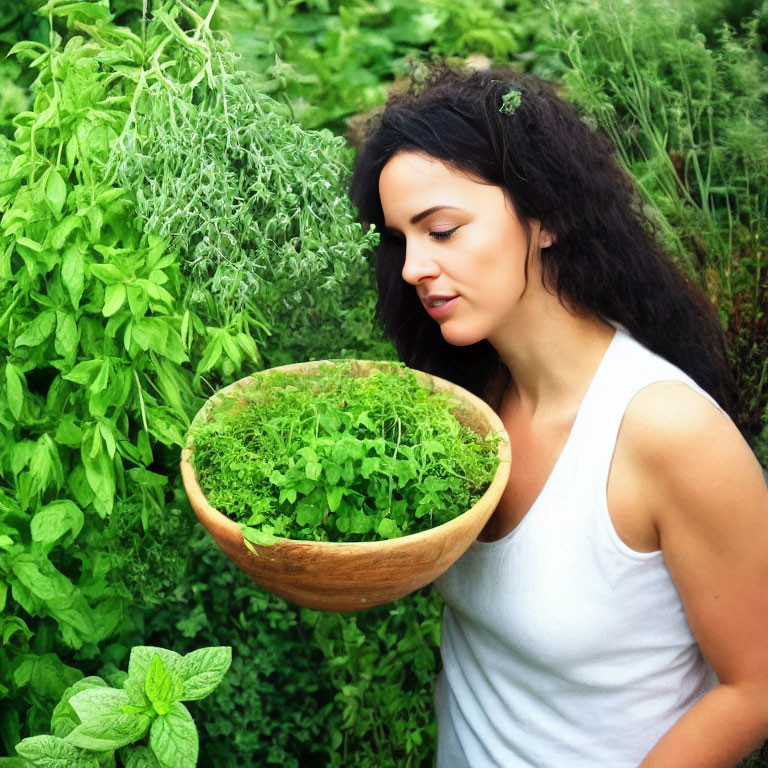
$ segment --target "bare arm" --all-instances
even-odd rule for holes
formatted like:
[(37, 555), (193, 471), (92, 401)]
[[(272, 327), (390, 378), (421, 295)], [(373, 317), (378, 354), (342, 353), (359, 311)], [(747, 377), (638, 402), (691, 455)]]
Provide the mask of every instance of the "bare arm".
[(685, 713), (642, 761), (640, 768), (730, 768), (768, 737), (768, 494), (759, 465), (735, 426), (708, 401), (683, 384), (668, 384), (651, 387), (636, 397), (625, 419), (636, 467), (647, 491), (642, 501), (644, 513), (650, 516), (656, 526), (665, 562), (678, 589), (690, 625), (704, 656), (716, 672), (720, 684)]

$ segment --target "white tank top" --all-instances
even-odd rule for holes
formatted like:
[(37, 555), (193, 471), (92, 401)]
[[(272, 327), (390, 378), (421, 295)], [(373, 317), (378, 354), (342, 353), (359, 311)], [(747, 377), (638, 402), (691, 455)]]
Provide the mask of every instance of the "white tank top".
[(457, 563), (434, 583), (445, 601), (441, 648), (443, 667), (436, 689), (438, 725), (438, 768), (635, 768), (680, 715), (718, 682), (699, 651), (661, 552), (639, 553), (622, 542), (612, 524), (606, 502), (606, 482), (620, 424), (630, 399), (645, 386), (661, 380), (682, 381), (715, 402), (676, 366), (652, 353), (619, 328), (611, 342), (584, 397), (566, 444), (539, 496), (517, 527), (503, 539), (488, 543), (475, 541)]

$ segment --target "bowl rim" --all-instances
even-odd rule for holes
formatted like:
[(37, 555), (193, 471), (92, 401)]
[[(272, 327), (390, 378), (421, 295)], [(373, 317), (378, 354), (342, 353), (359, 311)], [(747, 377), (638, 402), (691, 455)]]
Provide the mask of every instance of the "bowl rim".
[[(264, 545), (249, 542), (249, 546), (258, 550), (273, 551), (287, 547), (337, 549), (353, 549), (358, 552), (366, 548), (376, 548), (377, 552), (407, 544), (417, 544), (420, 540), (434, 537), (435, 532), (447, 532), (462, 525), (459, 521), (463, 521), (482, 504), (484, 498), (499, 491), (499, 486), (506, 486), (511, 468), (511, 448), (509, 436), (499, 416), (484, 400), (449, 380), (407, 366), (403, 369), (415, 373), (420, 380), (434, 384), (439, 391), (449, 391), (474, 408), (484, 414), (491, 427), (487, 434), (498, 434), (500, 438), (497, 449), (499, 462), (491, 482), (481, 497), (471, 506), (449, 521), (425, 530), (393, 538), (364, 542), (334, 542), (303, 540), (280, 537), (274, 544)], [(183, 483), (190, 499), (194, 494), (199, 510), (195, 508), (196, 515), (207, 529), (211, 523), (226, 530), (232, 536), (238, 535), (245, 541), (242, 531), (243, 524), (237, 522), (210, 504), (198, 483), (196, 473), (190, 460), (194, 451), (190, 433), (197, 421), (215, 404), (215, 400), (237, 388), (241, 388), (252, 379), (273, 371), (292, 372), (311, 369), (320, 365), (347, 362), (368, 366), (395, 365), (396, 361), (379, 361), (355, 359), (335, 359), (331, 360), (315, 360), (272, 367), (241, 378), (218, 390), (209, 397), (191, 421), (180, 462)]]

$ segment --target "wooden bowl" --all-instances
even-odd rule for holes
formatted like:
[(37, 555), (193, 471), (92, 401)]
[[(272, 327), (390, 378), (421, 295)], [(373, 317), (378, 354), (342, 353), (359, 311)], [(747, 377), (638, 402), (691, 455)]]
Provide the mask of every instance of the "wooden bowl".
[[(199, 485), (190, 458), (195, 447), (189, 442), (182, 453), (181, 469), (184, 486), (195, 513), (228, 558), (258, 584), (284, 599), (308, 608), (341, 612), (358, 610), (391, 602), (428, 584), (448, 569), (466, 550), (477, 537), (496, 507), (508, 480), (510, 468), (510, 449), (508, 436), (499, 417), (484, 401), (453, 383), (418, 371), (413, 371), (422, 382), (438, 391), (449, 391), (459, 403), (453, 413), (461, 423), (483, 436), (495, 432), (501, 436), (498, 448), (499, 464), (489, 488), (474, 506), (449, 522), (426, 531), (377, 542), (316, 542), (284, 539), (272, 546), (245, 545), (239, 524), (212, 507), (207, 501)], [(210, 398), (194, 419), (193, 424), (207, 417), (223, 396), (252, 385), (254, 377), (248, 376), (224, 388)], [(314, 361), (269, 369), (289, 372), (310, 372), (329, 361)], [(354, 361), (362, 374), (372, 366), (384, 366), (388, 363)]]

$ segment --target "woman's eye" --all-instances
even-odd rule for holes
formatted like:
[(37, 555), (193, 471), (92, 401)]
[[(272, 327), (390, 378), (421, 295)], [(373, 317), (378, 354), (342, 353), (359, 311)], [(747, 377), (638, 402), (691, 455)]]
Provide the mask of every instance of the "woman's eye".
[(439, 241), (445, 241), (450, 239), (459, 228), (458, 226), (450, 230), (432, 231), (429, 234), (432, 239)]

